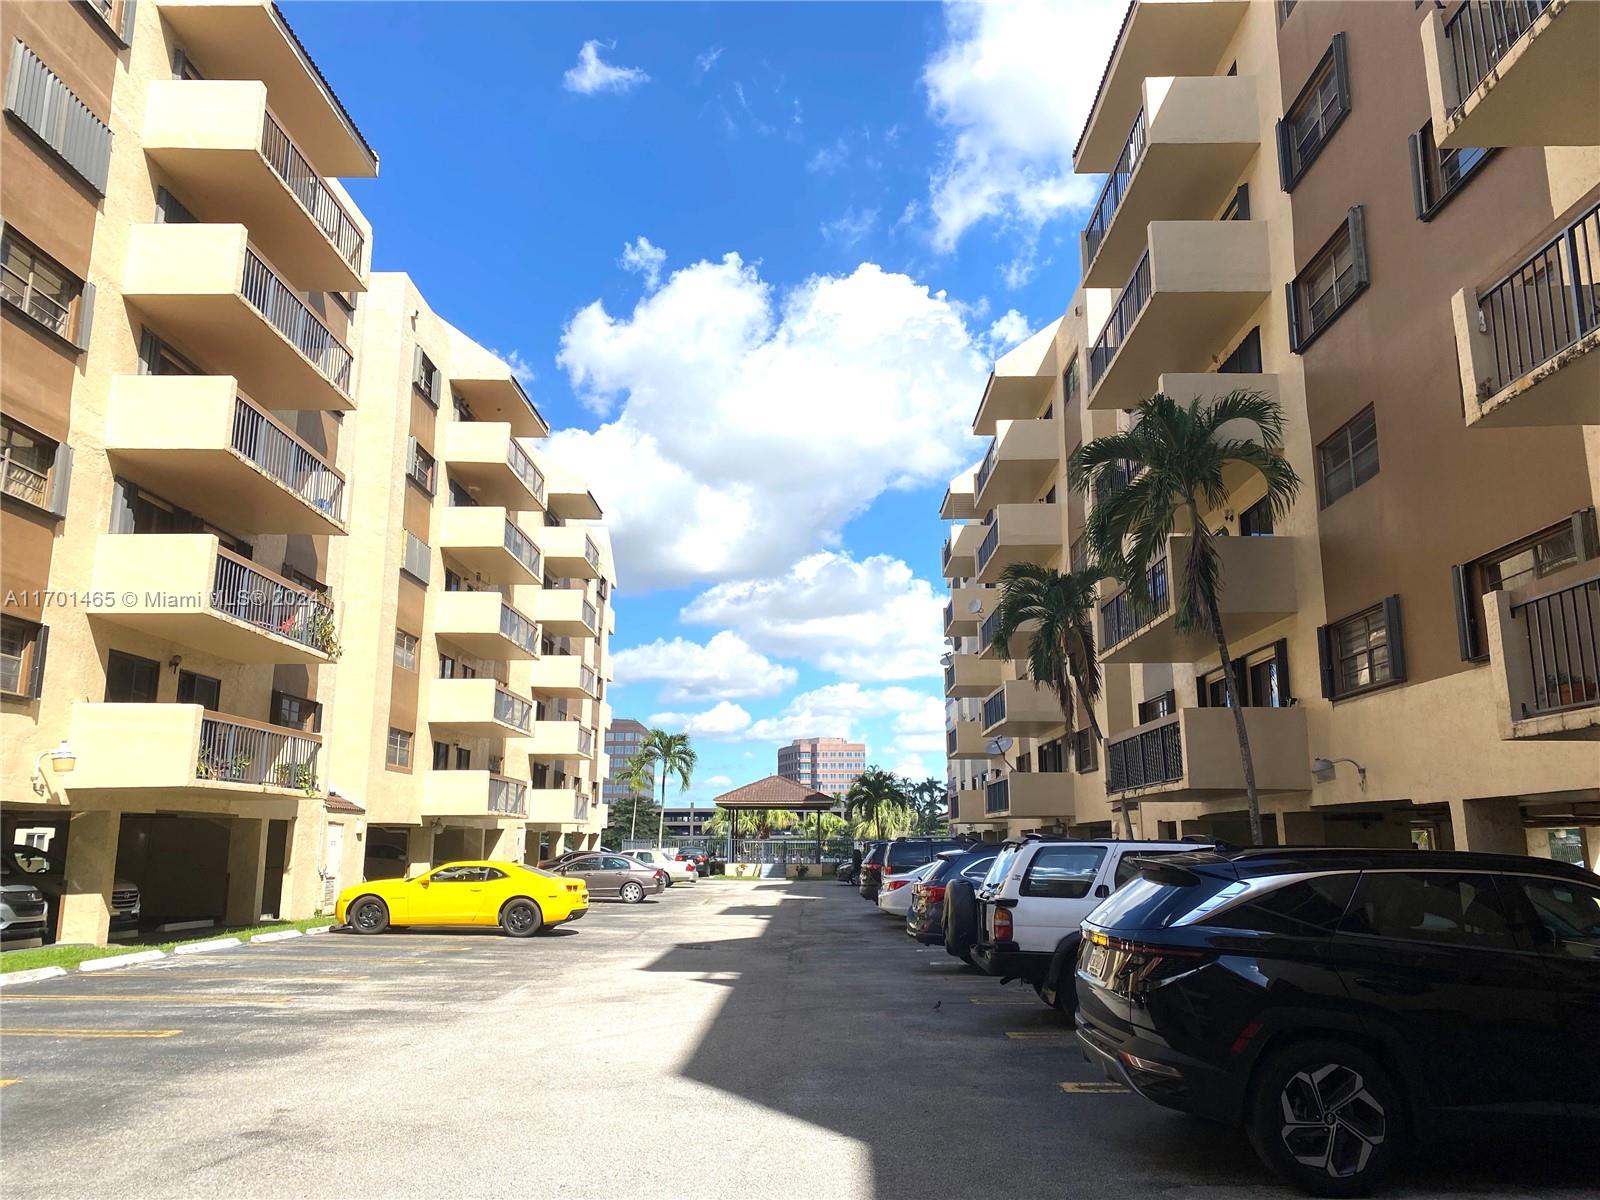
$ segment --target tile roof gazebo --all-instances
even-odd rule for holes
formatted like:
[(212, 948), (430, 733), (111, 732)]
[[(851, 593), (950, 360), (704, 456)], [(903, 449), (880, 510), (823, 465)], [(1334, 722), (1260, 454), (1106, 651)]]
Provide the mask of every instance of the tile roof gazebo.
[(836, 802), (834, 798), (777, 775), (771, 775), (716, 797), (713, 802), (716, 806), (732, 810), (748, 810), (825, 811), (833, 807)]

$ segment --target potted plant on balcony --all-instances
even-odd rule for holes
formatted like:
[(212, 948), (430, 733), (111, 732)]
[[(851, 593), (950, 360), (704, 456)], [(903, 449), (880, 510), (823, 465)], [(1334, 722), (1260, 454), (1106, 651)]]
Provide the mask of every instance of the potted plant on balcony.
[(339, 642), (331, 608), (326, 606), (318, 606), (312, 614), (309, 632), (311, 645), (333, 661), (337, 661), (342, 653), (342, 646)]

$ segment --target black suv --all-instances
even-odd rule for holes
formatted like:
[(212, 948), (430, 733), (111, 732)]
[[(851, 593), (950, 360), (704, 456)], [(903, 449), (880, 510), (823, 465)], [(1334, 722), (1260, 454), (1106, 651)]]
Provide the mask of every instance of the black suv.
[(1185, 854), (1141, 863), (1140, 874), (1085, 920), (1077, 973), (1079, 1040), (1109, 1073), (1160, 1105), (1243, 1124), (1258, 1155), (1278, 1173), (1317, 1195), (1363, 1195), (1402, 1158), (1408, 1143), (1455, 1117), (1600, 1117), (1600, 878), (1576, 866), (1517, 856), (1401, 850), (1266, 849)]
[(875, 900), (880, 890), (883, 877), (910, 871), (931, 861), (935, 854), (943, 850), (966, 847), (971, 839), (916, 837), (900, 837), (886, 843), (878, 843), (863, 862), (860, 874), (859, 892), (862, 897)]

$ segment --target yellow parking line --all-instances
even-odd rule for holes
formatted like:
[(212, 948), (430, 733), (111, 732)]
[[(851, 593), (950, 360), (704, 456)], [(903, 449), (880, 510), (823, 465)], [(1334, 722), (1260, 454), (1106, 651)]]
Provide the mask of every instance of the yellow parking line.
[(155, 995), (151, 994), (127, 995), (100, 993), (7, 993), (0, 1003), (7, 1004), (18, 1001), (80, 1001), (98, 1003), (140, 1003), (207, 1006), (216, 1005), (280, 1005), (292, 1003), (292, 996), (250, 996), (228, 995), (215, 998), (198, 995)]
[(1100, 1081), (1080, 1082), (1066, 1081), (1058, 1084), (1059, 1089), (1068, 1094), (1128, 1094), (1131, 1090), (1125, 1086), (1108, 1081)]
[(0, 1079), (0, 1088), (8, 1087), (21, 1081), (20, 1079), (13, 1078), (9, 1079)]
[(47, 1037), (95, 1039), (100, 1038), (135, 1039), (166, 1038), (177, 1036), (183, 1032), (175, 1029), (155, 1030), (120, 1030), (81, 1028), (8, 1027), (3, 1030), (3, 1037)]
[(1004, 1034), (1008, 1039), (1017, 1040), (1064, 1040), (1074, 1036), (1065, 1032), (1041, 1030), (1037, 1031), (1008, 1031)]

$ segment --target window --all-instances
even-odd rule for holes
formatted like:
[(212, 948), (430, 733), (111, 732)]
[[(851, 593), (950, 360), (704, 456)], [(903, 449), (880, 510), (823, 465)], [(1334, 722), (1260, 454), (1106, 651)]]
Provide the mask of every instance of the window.
[(40, 508), (55, 508), (51, 473), (62, 452), (58, 443), (33, 432), (7, 418), (0, 417), (0, 464), (3, 468), (0, 486), (5, 494)]
[(413, 387), (425, 397), (435, 408), (438, 404), (440, 380), (437, 367), (419, 345), (415, 352), (413, 379)]
[(1349, 209), (1346, 221), (1287, 287), (1292, 350), (1300, 354), (1364, 291), (1369, 279), (1364, 236), (1364, 215), (1360, 205)]
[(284, 692), (274, 691), (271, 696), (269, 721), (273, 724), (306, 732), (320, 732), (321, 705), (313, 700)]
[(1060, 773), (1066, 771), (1067, 746), (1065, 738), (1057, 738), (1039, 745), (1037, 755), (1039, 772)]
[(1500, 880), (1503, 887), (1516, 888), (1531, 906), (1535, 923), (1531, 939), (1539, 948), (1593, 963), (1600, 960), (1600, 889), (1572, 882), (1526, 877), (1511, 877)]
[[(1281, 639), (1270, 647), (1234, 660), (1235, 677), (1246, 707), (1289, 707), (1293, 702), (1289, 685), (1289, 669), (1287, 639)], [(1220, 667), (1200, 677), (1197, 688), (1199, 704), (1204, 707), (1226, 707), (1228, 703), (1224, 674)]]
[(165, 187), (159, 187), (157, 191), (155, 210), (155, 222), (159, 224), (166, 223), (197, 223), (197, 217)]
[(1262, 499), (1244, 510), (1239, 516), (1239, 532), (1241, 536), (1267, 536), (1273, 534), (1273, 516), (1271, 504), (1267, 497)]
[(430, 883), (445, 883), (484, 882), (484, 868), (473, 866), (453, 866), (441, 868), (435, 871), (428, 877)]
[(1596, 532), (1595, 509), (1581, 510), (1565, 521), (1469, 563), (1452, 568), (1456, 599), (1456, 615), (1461, 658), (1469, 662), (1488, 658), (1488, 650), (1482, 641), (1483, 596), (1491, 592), (1517, 589), (1560, 570), (1600, 555), (1600, 538)]
[(1375, 476), (1379, 469), (1379, 450), (1376, 433), (1375, 408), (1370, 406), (1320, 444), (1317, 453), (1322, 506), (1326, 508)]
[(1063, 408), (1065, 408), (1078, 398), (1080, 386), (1079, 379), (1078, 359), (1075, 354), (1068, 364), (1063, 374)]
[(1280, 176), (1283, 189), (1290, 192), (1319, 154), (1350, 109), (1349, 77), (1344, 33), (1335, 35), (1329, 48), (1305, 85), (1277, 124)]
[(84, 350), (88, 345), (92, 292), (78, 278), (48, 257), (9, 226), (0, 226), (0, 297), (50, 332)]
[(1085, 571), (1089, 566), (1088, 552), (1084, 536), (1080, 536), (1072, 541), (1069, 551), (1070, 570), (1075, 574)]
[(1390, 683), (1403, 681), (1405, 677), (1398, 596), (1390, 596), (1380, 604), (1317, 630), (1325, 697), (1330, 699), (1343, 697)]
[(1222, 221), (1246, 221), (1250, 220), (1248, 185), (1241, 183), (1229, 199), (1218, 219)]
[(1155, 857), (1159, 857), (1178, 852), (1165, 850), (1141, 850), (1139, 851), (1125, 851), (1119, 857), (1113, 874), (1112, 890), (1115, 891), (1139, 875), (1139, 864), (1141, 860)]
[(1337, 874), (1292, 882), (1276, 887), (1255, 899), (1232, 907), (1203, 923), (1213, 926), (1304, 937), (1327, 937), (1338, 928), (1357, 881), (1356, 874)]
[(430, 495), (434, 494), (435, 487), (436, 465), (434, 457), (426, 450), (420, 446), (415, 438), (410, 438), (407, 477)]
[(429, 583), (431, 555), (429, 545), (408, 531), (405, 535), (404, 554), (402, 569), (408, 574), (425, 586)]
[(1080, 846), (1047, 844), (1038, 848), (1021, 884), (1021, 895), (1068, 899), (1080, 899), (1088, 895), (1106, 854), (1105, 847), (1088, 845)]
[(106, 676), (105, 703), (151, 703), (156, 702), (160, 665), (155, 661), (113, 650), (108, 653)]
[(1171, 689), (1165, 693), (1138, 703), (1138, 724), (1142, 724), (1169, 716), (1175, 711), (1175, 693)]
[(1514, 949), (1507, 912), (1492, 875), (1437, 872), (1363, 872), (1355, 896), (1340, 926), (1340, 933), (1428, 943), (1436, 943), (1485, 949)]
[(1297, 0), (1277, 0), (1276, 7), (1278, 24), (1281, 26), (1289, 17), (1296, 6)]
[(41, 694), (48, 628), (34, 622), (11, 616), (0, 616), (0, 693), (34, 699)]
[(177, 691), (177, 704), (196, 704), (210, 711), (220, 711), (220, 679), (185, 670), (181, 670), (179, 675)]
[(394, 662), (403, 669), (413, 671), (417, 670), (417, 661), (418, 639), (413, 635), (397, 629), (395, 634), (394, 649)]
[(1085, 728), (1072, 733), (1074, 764), (1077, 773), (1090, 773), (1097, 768), (1095, 738), (1092, 730)]
[(386, 754), (386, 765), (410, 769), (413, 736), (411, 732), (391, 727), (388, 732)]
[(1409, 139), (1415, 213), (1419, 220), (1430, 221), (1444, 205), (1493, 154), (1493, 149), (1472, 147), (1440, 150), (1435, 143), (1431, 121)]
[(99, 195), (105, 195), (112, 140), (111, 130), (24, 43), (15, 41), (6, 87), (6, 108)]
[(1217, 373), (1242, 374), (1256, 374), (1263, 373), (1259, 326), (1252, 329), (1229, 354), (1217, 368)]

